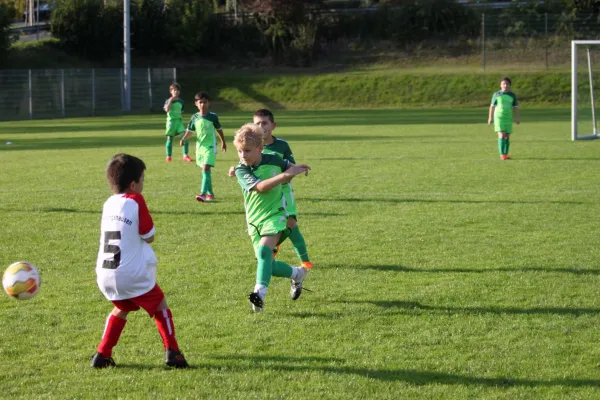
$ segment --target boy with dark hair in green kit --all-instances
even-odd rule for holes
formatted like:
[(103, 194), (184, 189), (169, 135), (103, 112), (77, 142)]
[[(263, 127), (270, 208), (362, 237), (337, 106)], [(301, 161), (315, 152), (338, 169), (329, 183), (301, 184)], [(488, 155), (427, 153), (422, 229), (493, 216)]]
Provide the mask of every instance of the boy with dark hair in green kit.
[(199, 202), (214, 201), (214, 195), (211, 176), (211, 168), (215, 166), (216, 158), (216, 137), (218, 136), (221, 143), (221, 151), (225, 152), (227, 149), (223, 131), (217, 114), (213, 112), (209, 112), (209, 105), (210, 99), (207, 93), (200, 92), (195, 95), (195, 104), (200, 112), (193, 115), (189, 123), (186, 131), (180, 142), (180, 146), (184, 146), (186, 140), (194, 131), (197, 135), (196, 150), (196, 165), (202, 168), (202, 180), (200, 194), (194, 197)]
[[(294, 194), (291, 182), (282, 185), (282, 190), (285, 202), (284, 205), (288, 216), (287, 221), (287, 226), (290, 230), (289, 238), (293, 245), (296, 253), (301, 261), (302, 266), (308, 269), (314, 267), (309, 257), (305, 240), (297, 224), (297, 208)], [(253, 122), (263, 128), (264, 132), (264, 145), (263, 154), (277, 154), (282, 158), (294, 164), (295, 162), (292, 151), (288, 143), (284, 140), (278, 137), (274, 137), (272, 133), (276, 126), (273, 113), (267, 109), (258, 109), (253, 116)], [(279, 248), (278, 246), (275, 251), (278, 252)]]
[(295, 165), (274, 154), (262, 154), (263, 148), (263, 129), (255, 124), (246, 124), (237, 131), (234, 140), (240, 162), (235, 169), (235, 174), (242, 189), (244, 197), (244, 203), (248, 232), (251, 237), (257, 261), (256, 283), (253, 291), (248, 296), (254, 312), (263, 312), (266, 294), (272, 276), (291, 278), (290, 295), (293, 301), (301, 296), (303, 282), (307, 274), (307, 269), (303, 267), (293, 267), (281, 261), (274, 261), (273, 249), (287, 237), (289, 230), (286, 226), (287, 217), (283, 202), (282, 184), (288, 183), (297, 175), (302, 173), (307, 174), (311, 167), (304, 164)]
[[(185, 127), (182, 120), (182, 113), (184, 108), (184, 104), (180, 97), (181, 89), (180, 84), (174, 83), (168, 88), (172, 96), (166, 100), (163, 109), (167, 114), (167, 118), (165, 135), (167, 139), (165, 147), (166, 151), (166, 162), (172, 162), (172, 146), (173, 138), (185, 132)], [(189, 162), (194, 161), (188, 156), (189, 148), (189, 143), (186, 139), (183, 146), (183, 160)]]
[(500, 90), (494, 93), (491, 102), (488, 119), (488, 125), (494, 124), (494, 128), (498, 135), (498, 147), (501, 161), (510, 159), (509, 153), (510, 143), (510, 136), (512, 132), (513, 114), (514, 112), (514, 122), (520, 125), (520, 115), (518, 103), (516, 95), (510, 90), (511, 86), (511, 79), (505, 76), (500, 83)]

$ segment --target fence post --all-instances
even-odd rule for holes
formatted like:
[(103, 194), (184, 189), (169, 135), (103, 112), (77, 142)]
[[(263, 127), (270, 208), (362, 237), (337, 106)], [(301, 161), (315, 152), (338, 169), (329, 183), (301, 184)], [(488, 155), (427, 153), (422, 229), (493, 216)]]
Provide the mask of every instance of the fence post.
[(29, 118), (33, 120), (33, 109), (32, 90), (32, 71), (30, 68), (28, 71), (28, 87), (29, 107)]
[(549, 68), (549, 59), (548, 61), (549, 53), (548, 51), (549, 47), (548, 28), (548, 13), (545, 13), (545, 39), (546, 44), (545, 49), (545, 54), (546, 70), (550, 69)]
[(173, 83), (177, 82), (177, 76), (176, 67), (173, 67)]
[(153, 104), (152, 82), (151, 73), (151, 69), (150, 66), (147, 70), (148, 93), (149, 99), (149, 108), (150, 112), (152, 112)]
[(91, 74), (92, 72), (92, 78), (91, 76), (92, 82), (92, 97), (91, 95), (92, 101), (92, 116), (95, 116), (96, 100), (96, 94), (95, 75), (95, 69), (92, 69)]
[(65, 105), (65, 84), (64, 73), (64, 69), (61, 69), (61, 76), (60, 80), (61, 92), (61, 108), (62, 116), (64, 117), (66, 116)]
[(485, 43), (485, 15), (486, 14), (482, 13), (481, 35), (482, 49), (482, 69), (485, 73), (486, 62)]

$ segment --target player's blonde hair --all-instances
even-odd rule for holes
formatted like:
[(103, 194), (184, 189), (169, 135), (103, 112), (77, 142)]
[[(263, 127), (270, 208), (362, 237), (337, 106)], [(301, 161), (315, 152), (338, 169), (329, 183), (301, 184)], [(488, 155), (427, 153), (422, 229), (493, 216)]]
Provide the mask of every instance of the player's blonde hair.
[(236, 133), (233, 141), (234, 145), (239, 146), (251, 146), (255, 148), (263, 145), (263, 137), (264, 133), (263, 128), (256, 124), (252, 123), (247, 123), (240, 128)]

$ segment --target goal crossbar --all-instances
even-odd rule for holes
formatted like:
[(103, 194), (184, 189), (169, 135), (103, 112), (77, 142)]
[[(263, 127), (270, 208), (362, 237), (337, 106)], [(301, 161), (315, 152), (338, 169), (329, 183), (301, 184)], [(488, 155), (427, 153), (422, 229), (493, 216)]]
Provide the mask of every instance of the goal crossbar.
[[(571, 80), (572, 89), (571, 98), (571, 136), (572, 140), (599, 139), (600, 135), (597, 128), (595, 109), (595, 102), (593, 80), (591, 58), (589, 46), (594, 45), (600, 45), (600, 40), (573, 40), (571, 43), (571, 53), (572, 57), (571, 72), (572, 73)], [(578, 46), (587, 46), (587, 61), (590, 91), (593, 129), (591, 134), (584, 135), (580, 135), (577, 128), (578, 114), (577, 107), (578, 109), (578, 77), (577, 73), (578, 57)]]

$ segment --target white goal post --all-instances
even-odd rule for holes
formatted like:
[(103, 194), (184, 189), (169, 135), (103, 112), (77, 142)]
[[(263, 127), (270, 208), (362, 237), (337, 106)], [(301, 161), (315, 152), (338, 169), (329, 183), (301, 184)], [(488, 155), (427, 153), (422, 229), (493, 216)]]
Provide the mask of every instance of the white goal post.
[[(600, 40), (573, 40), (571, 43), (571, 53), (572, 57), (571, 72), (572, 97), (571, 108), (571, 134), (572, 140), (596, 139), (600, 138), (597, 128), (595, 108), (594, 88), (593, 81), (592, 64), (590, 52), (590, 45), (600, 45)], [(587, 105), (591, 108), (592, 126), (591, 133), (587, 132), (580, 134), (577, 127), (578, 119), (578, 73), (577, 69), (578, 65), (578, 50), (581, 46), (586, 47), (587, 53), (587, 63), (590, 92), (590, 96), (591, 104)]]

